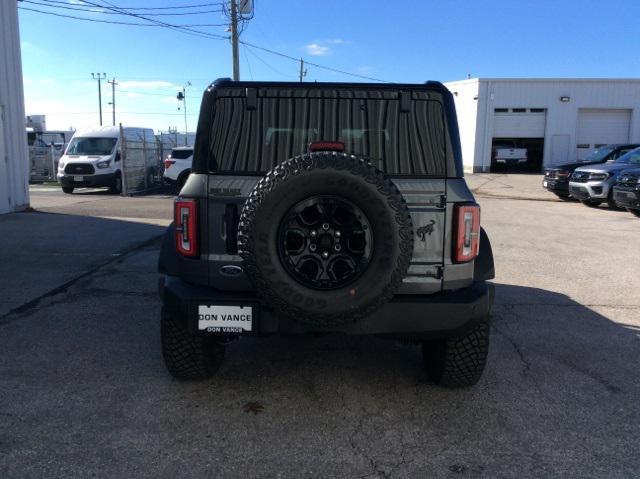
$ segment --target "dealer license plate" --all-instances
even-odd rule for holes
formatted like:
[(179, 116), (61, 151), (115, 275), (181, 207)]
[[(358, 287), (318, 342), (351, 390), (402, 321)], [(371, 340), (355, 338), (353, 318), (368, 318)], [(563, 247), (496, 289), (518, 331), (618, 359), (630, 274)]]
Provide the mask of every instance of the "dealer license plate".
[(210, 306), (204, 305), (198, 305), (198, 329), (202, 331), (225, 333), (240, 333), (252, 330), (253, 318), (253, 308), (250, 306), (244, 306), (214, 305)]
[(82, 182), (84, 181), (84, 177), (82, 176), (74, 176), (74, 182)]

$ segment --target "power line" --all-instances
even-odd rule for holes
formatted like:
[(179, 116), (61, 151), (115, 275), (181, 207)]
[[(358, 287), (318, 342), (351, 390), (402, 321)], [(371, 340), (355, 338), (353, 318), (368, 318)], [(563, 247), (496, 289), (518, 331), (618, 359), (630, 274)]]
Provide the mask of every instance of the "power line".
[[(58, 13), (44, 11), (26, 7), (19, 6), (18, 9), (49, 15), (60, 17), (92, 22), (112, 24), (132, 26), (149, 27), (164, 27), (164, 25), (148, 24), (138, 23), (107, 20), (94, 19), (69, 15)], [(213, 25), (215, 24), (199, 24), (197, 25), (171, 25), (174, 27), (192, 27), (215, 26), (223, 26), (227, 24)], [(226, 39), (227, 37), (220, 36), (220, 39)]]
[[(168, 7), (116, 7), (125, 10), (138, 11), (145, 10), (166, 10), (179, 9), (196, 8), (216, 6), (224, 6), (225, 2), (216, 2), (214, 3), (195, 4), (189, 5), (179, 5)], [(47, 0), (57, 3), (67, 3), (53, 0)], [(83, 3), (90, 3), (83, 0), (78, 0)]]
[(287, 78), (297, 78), (295, 75), (287, 74), (277, 69), (271, 65), (263, 59), (256, 53), (254, 52), (252, 48), (245, 48), (243, 51), (248, 52), (256, 58), (262, 63), (277, 74)]
[[(105, 14), (103, 15), (124, 15), (123, 13), (100, 10), (96, 10), (96, 7), (91, 6), (78, 3), (74, 7), (67, 3), (50, 0), (43, 0), (41, 2), (30, 0), (20, 0), (24, 3), (29, 3), (50, 8), (55, 8), (76, 11)], [(194, 15), (212, 13), (222, 13), (222, 8), (217, 10), (208, 10), (192, 12), (162, 13), (146, 13), (150, 16), (175, 16)], [(226, 24), (216, 25), (218, 26), (225, 26)]]
[(102, 1), (109, 6), (94, 3), (87, 0), (81, 0), (85, 3), (100, 8), (105, 8), (109, 10), (122, 13), (126, 15), (130, 16), (174, 30), (201, 37), (220, 39), (228, 39), (228, 37), (221, 35), (204, 32), (190, 28), (176, 25), (169, 24), (165, 22), (134, 13), (125, 11), (114, 5), (106, 0)]
[(122, 93), (130, 93), (136, 95), (155, 96), (166, 97), (164, 98), (170, 97), (174, 97), (177, 92), (177, 90), (173, 90), (172, 93), (167, 93), (165, 94), (161, 93), (141, 92), (123, 89), (118, 88), (116, 91)]
[[(138, 26), (160, 26), (184, 33), (201, 37), (220, 40), (226, 40), (230, 37), (211, 33), (195, 30), (189, 25), (174, 25), (128, 11), (127, 9), (118, 7), (106, 0), (101, 0), (108, 5), (99, 4), (86, 0), (81, 0), (83, 5), (90, 5), (94, 7), (101, 8), (149, 22), (154, 25), (135, 23), (114, 22), (103, 20), (90, 19), (42, 11), (23, 7), (18, 8), (46, 14), (95, 22), (128, 24)], [(386, 80), (346, 71), (312, 62), (305, 61), (306, 64), (317, 68), (336, 73), (362, 79), (385, 83), (393, 83)], [(299, 63), (300, 59), (284, 53), (243, 41), (238, 39), (238, 43), (259, 50)], [(156, 9), (168, 9), (174, 7), (159, 7)]]
[(251, 67), (247, 53), (246, 54), (247, 49), (245, 48), (243, 51), (245, 59), (250, 75), (250, 77), (252, 81), (254, 80)]
[[(306, 64), (314, 66), (318, 68), (354, 77), (385, 83), (393, 83), (389, 81), (354, 73), (349, 72), (326, 66), (311, 62), (305, 61)], [(300, 59), (286, 54), (240, 40), (239, 43), (244, 45), (250, 47), (278, 56), (294, 61), (299, 64)]]

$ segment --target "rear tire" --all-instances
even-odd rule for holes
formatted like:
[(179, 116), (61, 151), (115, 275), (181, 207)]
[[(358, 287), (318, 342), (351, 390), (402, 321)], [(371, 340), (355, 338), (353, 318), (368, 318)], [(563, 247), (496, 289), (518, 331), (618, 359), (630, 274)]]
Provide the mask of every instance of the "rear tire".
[(72, 194), (74, 190), (74, 187), (62, 187), (62, 191), (66, 194)]
[(190, 333), (184, 323), (174, 314), (163, 307), (161, 315), (161, 333), (162, 351), (165, 364), (171, 375), (180, 380), (199, 380), (209, 378), (217, 372), (223, 362), (225, 347), (218, 338), (210, 336), (197, 336)]
[(441, 386), (452, 388), (470, 387), (478, 382), (485, 368), (489, 348), (490, 328), (489, 317), (487, 316), (465, 335), (441, 340), (423, 342), (422, 347), (425, 370), (434, 383)]
[(636, 216), (636, 217), (640, 217), (640, 209), (638, 209), (626, 208), (628, 212), (629, 212)]
[(590, 207), (598, 207), (602, 202), (603, 201), (595, 200), (580, 200), (583, 205)]

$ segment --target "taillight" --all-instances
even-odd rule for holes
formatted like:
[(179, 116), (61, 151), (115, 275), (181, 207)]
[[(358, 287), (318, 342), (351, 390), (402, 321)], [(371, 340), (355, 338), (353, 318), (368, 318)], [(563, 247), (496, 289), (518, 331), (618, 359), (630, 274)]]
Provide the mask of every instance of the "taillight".
[(164, 159), (164, 167), (165, 169), (169, 169), (169, 167), (175, 163), (175, 160), (166, 159), (165, 161)]
[(480, 220), (480, 207), (476, 204), (459, 204), (455, 206), (454, 214), (455, 236), (453, 257), (453, 261), (457, 263), (469, 262), (477, 256), (479, 248)]
[(190, 199), (184, 199), (178, 198), (175, 202), (174, 209), (175, 233), (176, 247), (178, 252), (185, 256), (193, 257), (198, 254), (197, 246), (197, 204), (196, 200)]

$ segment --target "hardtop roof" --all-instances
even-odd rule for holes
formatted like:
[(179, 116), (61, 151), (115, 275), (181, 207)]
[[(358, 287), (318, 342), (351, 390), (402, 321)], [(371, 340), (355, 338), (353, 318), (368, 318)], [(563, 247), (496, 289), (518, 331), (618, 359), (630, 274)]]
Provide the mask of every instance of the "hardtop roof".
[(373, 89), (396, 90), (419, 90), (448, 91), (446, 87), (440, 82), (434, 81), (427, 81), (423, 83), (412, 84), (410, 83), (377, 83), (333, 82), (290, 82), (268, 81), (234, 81), (228, 78), (222, 78), (214, 81), (209, 88), (219, 88), (223, 87), (240, 88), (265, 88), (269, 87), (273, 88), (304, 89), (323, 89), (330, 88), (353, 89)]

